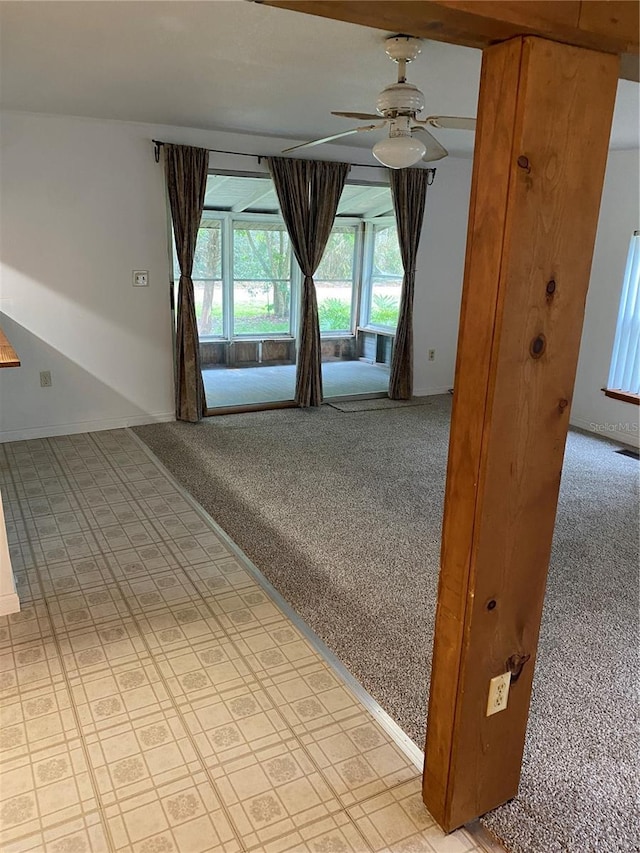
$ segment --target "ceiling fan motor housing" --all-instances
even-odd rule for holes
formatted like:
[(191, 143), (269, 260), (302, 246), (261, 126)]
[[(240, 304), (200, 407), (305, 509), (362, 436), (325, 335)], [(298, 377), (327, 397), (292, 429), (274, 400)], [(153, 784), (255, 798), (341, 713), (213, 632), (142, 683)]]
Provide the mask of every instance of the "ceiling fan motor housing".
[(410, 62), (416, 59), (422, 49), (422, 39), (402, 34), (391, 36), (385, 40), (385, 50), (390, 59), (396, 62), (401, 61)]
[(424, 109), (424, 95), (415, 85), (405, 82), (398, 82), (385, 87), (377, 97), (376, 108), (378, 114), (387, 118), (399, 115), (414, 115)]

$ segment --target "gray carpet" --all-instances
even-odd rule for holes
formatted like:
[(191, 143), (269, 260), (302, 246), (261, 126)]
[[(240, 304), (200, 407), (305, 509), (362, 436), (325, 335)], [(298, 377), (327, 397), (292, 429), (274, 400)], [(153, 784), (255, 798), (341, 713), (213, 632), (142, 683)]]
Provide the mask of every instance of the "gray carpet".
[[(436, 592), (450, 397), (431, 397), (424, 405), (347, 413), (326, 406), (319, 410), (296, 409), (212, 418), (198, 425), (158, 424), (134, 430), (211, 514), (418, 745), (423, 744)], [(638, 849), (638, 713), (635, 693), (638, 639), (638, 462), (617, 453), (611, 442), (575, 432), (569, 437), (520, 792), (515, 800), (486, 816), (483, 822), (515, 853), (627, 853)]]
[(428, 403), (429, 397), (417, 397), (410, 400), (394, 400), (387, 397), (380, 398), (355, 400), (333, 401), (328, 404), (340, 411), (349, 413), (394, 408), (401, 408), (419, 405), (424, 405)]

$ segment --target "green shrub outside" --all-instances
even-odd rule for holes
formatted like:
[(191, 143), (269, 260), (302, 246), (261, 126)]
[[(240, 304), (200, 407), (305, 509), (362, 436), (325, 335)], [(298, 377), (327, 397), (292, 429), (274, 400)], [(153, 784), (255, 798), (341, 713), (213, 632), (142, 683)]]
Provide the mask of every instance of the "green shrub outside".
[[(234, 334), (289, 334), (289, 318), (274, 316), (271, 312), (271, 306), (260, 307), (235, 305)], [(351, 304), (331, 296), (318, 304), (320, 327), (323, 332), (338, 331), (344, 332), (349, 330), (351, 325)], [(376, 295), (373, 299), (369, 321), (374, 325), (394, 327), (398, 321), (399, 300), (389, 295)], [(222, 312), (219, 306), (211, 306), (211, 327), (214, 332), (220, 334), (222, 329)], [(202, 311), (201, 306), (196, 304), (196, 313), (199, 321)]]
[(351, 304), (334, 297), (330, 297), (319, 303), (318, 310), (320, 327), (321, 331), (349, 331), (351, 326)]
[(394, 327), (397, 323), (399, 312), (399, 300), (391, 295), (382, 295), (378, 294), (373, 297), (370, 315), (370, 321), (373, 325), (388, 326)]

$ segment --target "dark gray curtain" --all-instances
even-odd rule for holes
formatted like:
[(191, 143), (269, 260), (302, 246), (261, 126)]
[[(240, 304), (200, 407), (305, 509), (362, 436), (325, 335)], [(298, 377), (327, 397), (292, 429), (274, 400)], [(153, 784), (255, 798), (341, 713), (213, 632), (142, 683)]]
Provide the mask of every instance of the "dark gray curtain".
[(389, 171), (400, 248), (404, 271), (398, 323), (395, 339), (388, 394), (390, 398), (402, 400), (411, 399), (413, 391), (413, 307), (416, 257), (423, 222), (429, 172), (425, 169), (398, 169)]
[(281, 210), (295, 256), (304, 276), (301, 309), (301, 329), (297, 365), (295, 399), (300, 407), (319, 406), (322, 402), (322, 384), (320, 334), (316, 294), (313, 276), (322, 258), (334, 221), (341, 194), (350, 166), (346, 164), (282, 158), (266, 158), (277, 193)]
[(176, 419), (195, 423), (200, 420), (206, 409), (206, 402), (200, 364), (199, 341), (195, 307), (193, 282), (191, 277), (196, 244), (204, 203), (208, 164), (208, 150), (188, 146), (164, 145), (167, 187), (178, 261), (181, 272), (178, 291), (176, 339)]

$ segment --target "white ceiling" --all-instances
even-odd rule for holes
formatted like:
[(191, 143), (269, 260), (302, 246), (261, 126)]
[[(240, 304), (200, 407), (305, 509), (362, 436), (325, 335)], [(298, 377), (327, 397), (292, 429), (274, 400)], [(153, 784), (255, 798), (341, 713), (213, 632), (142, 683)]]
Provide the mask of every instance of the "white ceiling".
[[(8, 109), (245, 132), (304, 140), (339, 132), (355, 123), (329, 115), (331, 110), (374, 111), (376, 94), (394, 80), (396, 69), (384, 54), (382, 31), (235, 0), (133, 2), (30, 2), (3, 0), (0, 4), (0, 107)], [(475, 115), (479, 79), (480, 51), (428, 41), (419, 59), (409, 67), (409, 80), (424, 90), (427, 114)], [(639, 84), (620, 81), (611, 147), (620, 148), (639, 147)], [(452, 154), (471, 153), (474, 135), (463, 131), (436, 131), (437, 136)], [(345, 144), (372, 146), (372, 134), (346, 137)]]

